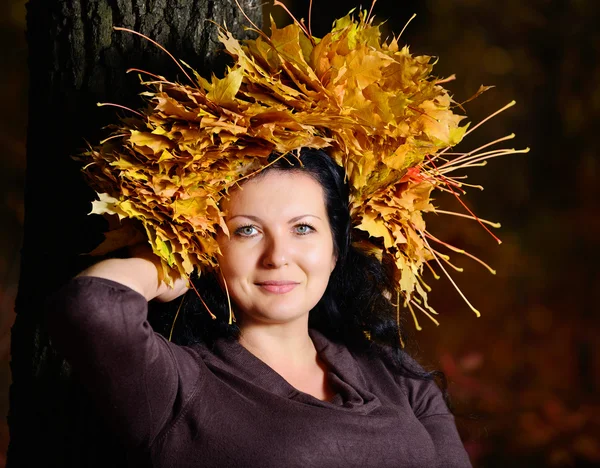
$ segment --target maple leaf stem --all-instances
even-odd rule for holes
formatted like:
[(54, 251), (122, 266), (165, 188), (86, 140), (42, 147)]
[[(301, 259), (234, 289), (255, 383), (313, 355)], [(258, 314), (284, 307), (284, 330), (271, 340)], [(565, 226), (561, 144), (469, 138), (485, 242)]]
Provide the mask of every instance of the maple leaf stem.
[(236, 321), (234, 313), (232, 308), (230, 296), (227, 283), (225, 278), (221, 269), (219, 267), (220, 274), (224, 284), (227, 298), (228, 305), (229, 317), (228, 324), (232, 326), (232, 323)]
[(106, 142), (116, 138), (129, 136), (126, 133), (124, 134), (118, 134), (110, 136), (105, 139), (100, 141), (100, 145), (104, 145)]
[[(487, 161), (481, 161), (483, 162), (473, 163), (467, 164), (463, 166), (459, 166), (462, 168), (468, 168), (479, 167), (483, 167), (487, 165)], [(450, 172), (449, 170), (448, 172)]]
[(411, 299), (410, 303), (417, 308), (423, 313), (432, 321), (433, 321), (436, 326), (439, 326), (440, 324), (437, 319), (436, 319), (426, 310), (422, 307), (413, 299)]
[[(424, 301), (424, 307), (426, 307), (429, 311), (431, 313), (435, 315), (439, 315), (437, 311), (436, 311)], [(418, 298), (414, 297), (412, 299), (415, 301), (420, 305), (421, 305), (422, 301)]]
[(279, 6), (285, 10), (290, 17), (294, 22), (304, 33), (311, 42), (313, 46), (315, 45), (314, 40), (307, 29), (305, 25), (301, 22), (297, 20), (291, 12), (284, 4), (277, 0), (275, 0), (273, 4), (275, 6)]
[[(490, 146), (494, 145), (498, 143), (512, 139), (516, 136), (513, 133), (506, 136), (487, 143), (467, 153), (451, 153), (445, 152), (446, 155), (460, 155), (460, 157), (448, 161), (437, 169), (441, 169), (448, 165), (454, 164), (458, 161), (462, 160), (462, 159), (470, 157), (478, 153), (482, 150)], [(433, 160), (437, 159), (437, 155), (433, 159)]]
[(311, 26), (312, 16), (312, 12), (313, 0), (310, 0), (309, 4), (308, 19), (308, 33), (310, 38), (312, 39), (312, 31)]
[(404, 348), (405, 344), (402, 338), (400, 319), (400, 292), (401, 291), (397, 290), (396, 312), (396, 317), (398, 333), (398, 336), (401, 347)]
[(449, 256), (438, 251), (432, 249), (432, 251), (436, 253), (438, 257), (442, 260), (457, 272), (461, 273), (465, 270), (462, 268), (458, 267), (449, 261), (450, 257)]
[(471, 161), (467, 164), (461, 167), (467, 168), (469, 167), (473, 167), (489, 159), (512, 154), (523, 154), (529, 152), (529, 148), (524, 148), (526, 149), (520, 150), (510, 149), (505, 152), (501, 153), (497, 153), (492, 155), (488, 155), (484, 157), (479, 157)]
[[(518, 150), (512, 148), (510, 149), (501, 149), (475, 155), (465, 159), (460, 160), (456, 160), (451, 164), (439, 169), (440, 173), (444, 174), (460, 169), (479, 166), (481, 162), (494, 158), (512, 154), (523, 154), (529, 152), (529, 148)], [(454, 162), (458, 162), (458, 164), (454, 164)]]
[[(400, 183), (407, 182), (405, 181), (412, 180), (419, 182), (425, 181), (434, 186), (438, 185), (437, 181), (434, 175), (429, 176), (428, 174), (430, 170), (424, 171), (423, 172), (422, 165), (420, 165), (409, 169), (407, 173), (400, 181)], [(385, 187), (383, 190), (386, 191)]]
[[(445, 162), (446, 163), (451, 162), (451, 160), (447, 158), (437, 155), (432, 155), (431, 158), (433, 161), (437, 161), (439, 159)], [(454, 155), (463, 155), (466, 153), (445, 153), (445, 156)]]
[(183, 304), (185, 299), (185, 295), (183, 295), (181, 301), (179, 305), (172, 323), (169, 335), (168, 340), (170, 343), (172, 341), (172, 337), (175, 325), (176, 322)]
[(438, 185), (436, 188), (437, 188), (437, 190), (444, 192), (449, 193), (457, 197), (457, 198), (460, 197), (460, 194), (458, 194), (454, 191), (449, 189), (450, 188), (445, 188), (441, 186)]
[(431, 234), (427, 231), (423, 231), (429, 238), (453, 251), (464, 255), (474, 260), (479, 263), (487, 269), (493, 274), (495, 275), (497, 272), (486, 263), (477, 257), (463, 250), (445, 242), (444, 242)]
[(235, 181), (234, 181), (232, 185), (240, 184), (239, 183), (239, 182), (247, 178), (249, 178), (258, 173), (262, 171), (279, 160), (280, 159), (290, 153), (285, 153), (283, 154), (282, 154), (270, 163), (259, 169), (251, 173), (241, 177)]
[(503, 242), (489, 230), (479, 219), (469, 207), (457, 196), (458, 197), (456, 197), (460, 204), (469, 212), (471, 216), (473, 216), (482, 227), (500, 244)]
[[(471, 184), (463, 182), (461, 182), (457, 180), (459, 178), (455, 177), (452, 177), (454, 178), (448, 178), (448, 179), (453, 181), (458, 187), (467, 187), (481, 190), (482, 192), (484, 189), (484, 187), (480, 185)], [(465, 193), (464, 190), (463, 193)]]
[[(416, 277), (420, 283), (422, 287), (423, 287), (428, 291), (426, 292), (430, 292), (433, 290), (432, 289), (425, 281), (421, 276), (422, 275), (416, 275)], [(436, 279), (440, 279), (439, 278), (432, 269), (430, 265), (426, 262), (425, 263), (430, 269), (434, 275), (435, 280)]]
[(513, 100), (503, 107), (489, 116), (484, 119), (472, 128), (470, 129), (466, 132), (465, 133), (463, 137), (471, 133), (486, 122), (496, 116), (508, 109), (516, 104), (516, 101)]
[(464, 185), (467, 185), (454, 180), (451, 178), (447, 177), (445, 178), (444, 179), (444, 183), (448, 184), (446, 185), (451, 185), (458, 189), (461, 193), (462, 194), (466, 194), (466, 191), (461, 188), (463, 184)]
[(215, 320), (217, 318), (212, 312), (199, 293), (191, 280), (192, 279), (189, 279), (189, 283), (191, 286), (191, 287), (206, 309), (213, 320)]
[(176, 58), (165, 48), (157, 42), (146, 36), (136, 31), (132, 30), (128, 28), (118, 27), (113, 27), (114, 30), (128, 32), (139, 36), (143, 38), (156, 46), (168, 55), (175, 63), (193, 85), (202, 92), (203, 92), (197, 85), (195, 81), (191, 79), (191, 78), (184, 69)]
[(239, 9), (242, 14), (246, 19), (252, 26), (257, 33), (258, 33), (266, 39), (268, 43), (272, 44), (271, 40), (270, 39), (267, 34), (266, 34), (248, 17), (244, 10), (239, 3), (238, 0), (234, 0)]
[(130, 68), (125, 71), (127, 72), (125, 73), (136, 72), (144, 74), (149, 75), (157, 79), (159, 82), (165, 80), (163, 81), (167, 82), (164, 77), (155, 74), (142, 69), (134, 68)]
[[(400, 33), (397, 37), (398, 40), (402, 35), (408, 26), (411, 21), (417, 16), (414, 12), (413, 14), (409, 20), (406, 23)], [(375, 3), (375, 1), (374, 1), (372, 6), (371, 9), (372, 10)], [(441, 81), (439, 82), (443, 82), (445, 81)]]
[(423, 241), (444, 273), (451, 283), (455, 288), (464, 301), (469, 307), (476, 315), (477, 317), (481, 316), (480, 312), (476, 309), (474, 307), (467, 299), (449, 273), (445, 269), (435, 253), (435, 252), (431, 247), (427, 241), (425, 235), (422, 231), (415, 228), (415, 231), (419, 232), (421, 236)]
[(434, 122), (439, 122), (439, 120), (431, 116), (426, 112), (422, 110), (409, 105), (408, 104), (407, 108), (421, 115), (429, 118)]
[(415, 325), (415, 329), (416, 327), (417, 331), (421, 331), (422, 330), (421, 326), (420, 326), (415, 313), (412, 307), (411, 302), (410, 300), (408, 303), (407, 301), (407, 305), (410, 311), (413, 318)]
[(167, 85), (171, 85), (172, 83), (166, 80), (155, 80), (151, 81), (141, 81), (141, 84), (149, 87), (152, 85), (163, 84)]
[[(478, 222), (500, 245), (501, 240), (490, 231), (479, 219), (473, 212), (460, 198), (452, 188), (452, 184), (447, 184), (448, 189), (454, 194), (456, 198), (459, 202)], [(440, 173), (440, 179), (444, 182), (448, 179)], [(437, 171), (432, 160), (431, 163)]]
[(145, 118), (145, 116), (141, 113), (122, 105), (117, 104), (113, 103), (102, 103), (98, 102), (96, 106), (101, 107), (107, 106), (120, 108), (126, 110), (135, 114), (143, 118)]
[[(434, 279), (438, 280), (441, 278), (429, 263), (430, 262), (425, 262), (426, 267), (427, 266), (434, 277)], [(424, 285), (427, 286), (429, 292), (432, 289), (427, 285), (423, 282)]]
[(442, 210), (440, 210), (436, 208), (434, 212), (436, 213), (456, 216), (465, 218), (473, 220), (478, 220), (482, 222), (495, 228), (500, 228), (501, 224), (496, 222), (492, 222), (481, 218), (477, 218), (472, 216), (461, 213)]

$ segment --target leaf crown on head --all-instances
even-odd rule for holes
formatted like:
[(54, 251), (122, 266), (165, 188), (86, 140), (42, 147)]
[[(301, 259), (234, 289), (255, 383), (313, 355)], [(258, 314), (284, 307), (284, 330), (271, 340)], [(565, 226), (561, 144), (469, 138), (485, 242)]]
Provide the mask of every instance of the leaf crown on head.
[[(324, 149), (345, 171), (350, 190), (350, 210), (357, 247), (377, 257), (390, 256), (395, 266), (396, 302), (408, 305), (419, 329), (415, 309), (437, 322), (427, 301), (428, 287), (421, 276), (428, 261), (435, 261), (443, 273), (450, 260), (431, 246), (435, 241), (462, 253), (427, 232), (422, 214), (437, 211), (430, 198), (433, 188), (460, 194), (463, 184), (449, 174), (457, 169), (482, 164), (485, 159), (515, 150), (472, 151), (450, 159), (444, 154), (461, 140), (468, 129), (455, 109), (462, 110), (442, 85), (454, 77), (443, 80), (432, 76), (432, 57), (411, 55), (407, 46), (399, 46), (399, 36), (383, 41), (381, 30), (369, 12), (360, 11), (336, 20), (327, 36), (316, 39), (300, 21), (279, 29), (271, 18), (271, 35), (259, 32), (257, 39), (239, 41), (224, 27), (218, 37), (234, 61), (223, 78), (206, 79), (184, 64), (183, 70), (191, 84), (174, 83), (155, 75), (146, 82), (148, 106), (132, 118), (123, 119), (112, 136), (83, 155), (87, 180), (99, 194), (91, 213), (117, 215), (121, 223), (106, 234), (106, 240), (94, 253), (104, 253), (147, 238), (162, 265), (161, 277), (170, 282), (175, 277), (218, 268), (217, 230), (228, 232), (220, 202), (229, 190), (267, 167), (269, 155), (297, 154), (301, 148)], [(462, 216), (480, 220), (470, 213)]]

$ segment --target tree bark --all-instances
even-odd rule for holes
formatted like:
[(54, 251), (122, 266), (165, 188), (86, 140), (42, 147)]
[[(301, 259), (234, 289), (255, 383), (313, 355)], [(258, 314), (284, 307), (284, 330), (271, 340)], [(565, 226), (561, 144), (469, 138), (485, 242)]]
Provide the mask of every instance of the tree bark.
[[(8, 453), (8, 466), (106, 467), (126, 466), (122, 448), (106, 430), (84, 392), (70, 376), (68, 366), (53, 350), (45, 331), (43, 308), (45, 299), (70, 277), (86, 266), (90, 259), (80, 254), (91, 250), (101, 239), (105, 227), (100, 217), (87, 217), (94, 194), (82, 181), (78, 165), (69, 157), (85, 149), (86, 141), (96, 142), (107, 134), (101, 128), (116, 120), (115, 108), (95, 106), (97, 102), (112, 102), (135, 108), (143, 104), (137, 94), (143, 90), (135, 73), (125, 74), (127, 68), (139, 68), (174, 79), (182, 79), (173, 61), (153, 44), (132, 34), (113, 30), (113, 26), (127, 27), (146, 35), (204, 74), (221, 71), (226, 59), (219, 51), (215, 24), (224, 24), (239, 37), (244, 37), (243, 27), (249, 25), (233, 0), (30, 0), (27, 7), (30, 80), (24, 239), (21, 257), (21, 274), (15, 310), (17, 315), (12, 332), (12, 383), (10, 394), (9, 424), (11, 440)], [(240, 5), (255, 24), (261, 25), (262, 14), (259, 0), (239, 0)]]

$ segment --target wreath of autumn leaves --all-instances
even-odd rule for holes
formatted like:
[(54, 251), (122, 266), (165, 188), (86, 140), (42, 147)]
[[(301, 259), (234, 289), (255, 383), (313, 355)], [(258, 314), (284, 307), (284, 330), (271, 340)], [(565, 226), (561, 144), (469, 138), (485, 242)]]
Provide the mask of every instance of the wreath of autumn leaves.
[[(87, 181), (99, 194), (91, 213), (116, 215), (121, 222), (106, 234), (106, 241), (92, 253), (101, 254), (147, 239), (163, 265), (161, 275), (165, 281), (218, 267), (216, 234), (218, 229), (228, 232), (220, 205), (229, 190), (266, 167), (268, 156), (295, 154), (302, 148), (324, 149), (346, 172), (351, 194), (350, 209), (357, 240), (356, 246), (381, 259), (384, 254), (390, 255), (395, 265), (397, 303), (408, 306), (419, 329), (415, 309), (437, 322), (427, 301), (428, 286), (422, 278), (423, 268), (433, 262), (454, 283), (443, 264), (451, 265), (448, 256), (437, 252), (431, 245), (438, 242), (453, 250), (469, 255), (437, 239), (426, 230), (423, 214), (430, 212), (456, 214), (495, 226), (474, 216), (465, 205), (468, 214), (449, 213), (435, 208), (430, 197), (433, 189), (462, 194), (465, 184), (451, 175), (456, 169), (482, 165), (489, 158), (520, 151), (504, 149), (489, 150), (489, 146), (512, 137), (505, 137), (468, 153), (446, 155), (468, 132), (458, 111), (462, 109), (441, 85), (448, 81), (432, 76), (432, 57), (411, 55), (407, 46), (400, 46), (398, 36), (385, 42), (371, 12), (361, 11), (336, 20), (330, 33), (320, 39), (312, 36), (309, 27), (298, 21), (281, 29), (271, 20), (270, 36), (258, 30), (258, 38), (240, 42), (226, 29), (220, 29), (219, 39), (234, 62), (223, 78), (212, 77), (209, 81), (182, 62), (178, 62), (190, 84), (181, 84), (144, 72), (153, 78), (143, 82), (148, 106), (116, 125), (114, 135), (81, 156)], [(476, 95), (488, 89), (482, 86)]]

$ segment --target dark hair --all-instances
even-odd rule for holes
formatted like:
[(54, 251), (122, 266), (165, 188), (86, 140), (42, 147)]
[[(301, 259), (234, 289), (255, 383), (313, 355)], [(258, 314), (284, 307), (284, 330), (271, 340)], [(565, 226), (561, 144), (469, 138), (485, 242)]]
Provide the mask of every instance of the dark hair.
[[(324, 295), (309, 314), (309, 326), (319, 331), (333, 341), (341, 342), (353, 351), (391, 355), (402, 373), (411, 377), (430, 380), (441, 375), (437, 372), (424, 372), (410, 360), (400, 346), (399, 332), (406, 339), (397, 318), (396, 306), (388, 299), (390, 292), (395, 290), (391, 259), (385, 258), (381, 261), (355, 247), (353, 235), (361, 235), (352, 229), (349, 207), (349, 190), (344, 171), (331, 157), (321, 150), (304, 149), (297, 155), (290, 154), (285, 156), (273, 155), (269, 158), (270, 166), (262, 171), (256, 178), (273, 170), (284, 171), (299, 171), (312, 177), (322, 186), (337, 260)], [(174, 328), (173, 341), (180, 344), (203, 342), (209, 345), (217, 338), (237, 338), (240, 330), (234, 323), (230, 325), (227, 299), (214, 273), (207, 273), (192, 281), (198, 294), (191, 289), (186, 295)], [(217, 319), (212, 319), (198, 295), (202, 298)]]

